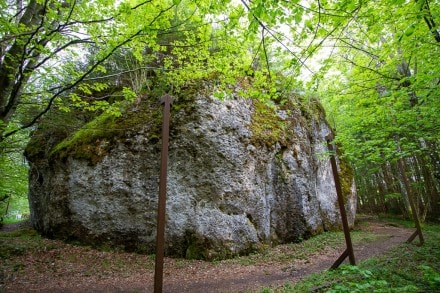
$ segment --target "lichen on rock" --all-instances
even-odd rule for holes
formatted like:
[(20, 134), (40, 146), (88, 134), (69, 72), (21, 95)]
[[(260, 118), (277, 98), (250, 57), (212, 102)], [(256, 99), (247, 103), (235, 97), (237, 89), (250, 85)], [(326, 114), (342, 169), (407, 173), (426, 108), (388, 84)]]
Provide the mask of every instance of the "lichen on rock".
[[(297, 105), (301, 104), (293, 97), (286, 97), (289, 102), (281, 106), (241, 97), (236, 94), (222, 101), (213, 98), (213, 90), (208, 87), (201, 90), (188, 90), (181, 93), (173, 107), (171, 115), (166, 214), (166, 255), (208, 259), (224, 258), (252, 252), (266, 245), (297, 241), (322, 231), (338, 227), (340, 221), (332, 173), (329, 161), (316, 154), (325, 152), (325, 136), (331, 132), (323, 112), (316, 106), (314, 115), (305, 116)], [(28, 158), (31, 164), (29, 196), (32, 222), (37, 229), (47, 236), (66, 239), (75, 239), (98, 246), (104, 244), (147, 253), (154, 252), (155, 242), (160, 150), (161, 107), (155, 97), (146, 97), (141, 104), (129, 106), (121, 117), (100, 117), (88, 123), (80, 130), (41, 153), (32, 140)], [(353, 224), (356, 201), (353, 188), (345, 188), (347, 201), (346, 208)], [(345, 182), (353, 182), (350, 172), (344, 171)]]

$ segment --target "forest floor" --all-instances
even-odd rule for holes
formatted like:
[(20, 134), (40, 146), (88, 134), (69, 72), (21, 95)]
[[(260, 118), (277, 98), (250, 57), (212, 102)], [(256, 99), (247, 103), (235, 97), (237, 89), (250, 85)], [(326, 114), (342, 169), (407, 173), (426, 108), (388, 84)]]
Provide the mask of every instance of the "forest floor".
[[(6, 255), (2, 255), (0, 267), (0, 292), (153, 292), (154, 278), (154, 257), (130, 253), (98, 250), (92, 248), (67, 244), (60, 241), (41, 238), (30, 232), (30, 237), (14, 236), (19, 226), (13, 224), (3, 225), (3, 235), (10, 233), (11, 237), (1, 237), (0, 247), (7, 245), (13, 246), (13, 251)], [(311, 244), (314, 248), (312, 253), (308, 253), (307, 241), (297, 244), (279, 245), (259, 254), (227, 260), (210, 262), (195, 260), (165, 258), (163, 292), (253, 292), (265, 288), (281, 286), (286, 283), (293, 283), (312, 273), (329, 269), (345, 249), (343, 234), (339, 232), (336, 243), (324, 236)], [(370, 217), (359, 220), (352, 234), (358, 235), (354, 241), (355, 258), (357, 262), (378, 255), (407, 240), (414, 230), (406, 228)]]

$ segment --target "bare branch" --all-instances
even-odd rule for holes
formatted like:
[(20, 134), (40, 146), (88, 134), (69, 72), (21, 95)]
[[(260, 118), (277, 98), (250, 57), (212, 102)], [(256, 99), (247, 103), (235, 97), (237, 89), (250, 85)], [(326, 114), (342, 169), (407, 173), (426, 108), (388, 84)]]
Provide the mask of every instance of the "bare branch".
[(269, 82), (271, 79), (271, 72), (269, 62), (269, 58), (267, 52), (265, 41), (265, 33), (264, 35), (265, 30), (263, 28), (262, 30), (262, 45), (265, 57), (266, 65), (268, 72)]
[(383, 73), (378, 70), (365, 66), (361, 65), (350, 59), (344, 56), (340, 56), (349, 63), (357, 67), (364, 69), (380, 76), (384, 78), (390, 80), (394, 80), (399, 81), (402, 80), (398, 77), (389, 76)]
[[(299, 58), (295, 52), (294, 52), (276, 36), (261, 20), (252, 13), (252, 17), (256, 20), (262, 29), (267, 31), (281, 46), (285, 48), (287, 52), (288, 52), (305, 68), (311, 73), (313, 73), (313, 72), (303, 61), (300, 57)], [(241, 0), (242, 3), (251, 14), (251, 10), (247, 3), (243, 0)]]
[[(421, 10), (425, 12), (424, 19), (429, 29), (437, 43), (440, 43), (440, 34), (438, 30), (432, 14), (431, 11), (428, 0), (425, 0), (423, 5)], [(421, 0), (417, 0), (419, 1)]]

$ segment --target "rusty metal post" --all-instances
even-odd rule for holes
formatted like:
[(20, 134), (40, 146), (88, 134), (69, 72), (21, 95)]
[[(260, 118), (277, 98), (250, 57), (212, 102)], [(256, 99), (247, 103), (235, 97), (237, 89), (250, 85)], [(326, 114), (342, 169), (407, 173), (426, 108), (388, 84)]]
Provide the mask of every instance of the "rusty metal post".
[(416, 207), (414, 203), (413, 198), (409, 197), (410, 207), (411, 207), (414, 221), (416, 227), (416, 231), (408, 238), (407, 243), (411, 243), (416, 237), (418, 235), (419, 237), (420, 245), (423, 245), (424, 243), (424, 238), (421, 227), (419, 218), (417, 212)]
[(163, 113), (162, 138), (162, 147), (161, 158), (160, 175), (159, 192), (157, 216), (157, 226), (156, 247), (155, 264), (154, 287), (154, 293), (161, 293), (163, 285), (163, 273), (164, 251), (165, 218), (166, 208), (166, 194), (167, 172), (168, 146), (169, 136), (170, 107), (174, 99), (170, 95), (166, 94), (161, 98), (161, 102), (164, 106)]
[(401, 172), (402, 180), (404, 184), (406, 190), (408, 194), (408, 200), (412, 211), (413, 219), (415, 224), (416, 230), (409, 238), (406, 243), (411, 243), (415, 238), (418, 234), (420, 243), (422, 246), (424, 243), (424, 238), (421, 227), (417, 209), (414, 200), (413, 195), (414, 197), (414, 193), (411, 186), (409, 181), (405, 173), (406, 169), (402, 160), (403, 159), (399, 159), (397, 162), (399, 168)]
[(337, 195), (340, 212), (344, 233), (346, 244), (346, 249), (340, 257), (336, 261), (332, 266), (331, 269), (336, 269), (344, 260), (348, 256), (351, 265), (356, 265), (355, 260), (348, 222), (345, 207), (341, 186), (341, 185), (336, 163), (335, 154), (331, 141), (332, 141), (334, 136), (330, 135), (326, 137), (327, 142), (327, 146), (330, 153), (330, 160), (332, 168)]

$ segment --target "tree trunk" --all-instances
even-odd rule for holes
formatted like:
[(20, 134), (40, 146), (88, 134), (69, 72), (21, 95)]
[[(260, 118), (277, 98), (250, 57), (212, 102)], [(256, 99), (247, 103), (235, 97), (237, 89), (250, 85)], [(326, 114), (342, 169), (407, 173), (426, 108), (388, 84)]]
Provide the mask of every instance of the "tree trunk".
[[(8, 49), (4, 53), (1, 57), (2, 63), (0, 65), (0, 119), (7, 125), (15, 111), (20, 99), (20, 95), (24, 84), (29, 77), (29, 72), (38, 56), (34, 53), (30, 53), (28, 46), (36, 32), (33, 27), (37, 25), (42, 21), (44, 12), (44, 7), (35, 0), (31, 0), (20, 18), (19, 23), (22, 27), (28, 29), (25, 31), (20, 31), (23, 33), (21, 37), (17, 37)], [(0, 133), (1, 138), (2, 133)]]

